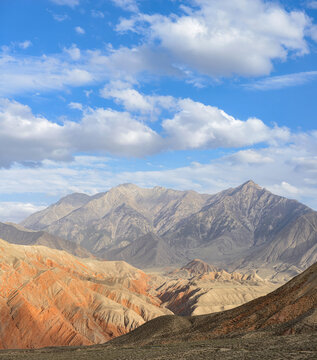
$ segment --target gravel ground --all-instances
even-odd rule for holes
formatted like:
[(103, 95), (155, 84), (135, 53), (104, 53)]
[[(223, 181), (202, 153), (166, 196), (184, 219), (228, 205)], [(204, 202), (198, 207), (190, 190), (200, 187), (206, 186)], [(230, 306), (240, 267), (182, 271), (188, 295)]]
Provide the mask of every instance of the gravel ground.
[(72, 360), (76, 359), (81, 360), (146, 360), (150, 359), (157, 360), (198, 360), (203, 359), (214, 360), (212, 359), (231, 360), (235, 359), (244, 360), (264, 360), (268, 359), (277, 360), (282, 360), (317, 359), (317, 335), (290, 335), (292, 336), (269, 337), (220, 339), (203, 342), (174, 344), (170, 345), (135, 347), (126, 347), (116, 348), (109, 345), (103, 345), (88, 347), (48, 348), (33, 350), (4, 350), (0, 351), (0, 360)]

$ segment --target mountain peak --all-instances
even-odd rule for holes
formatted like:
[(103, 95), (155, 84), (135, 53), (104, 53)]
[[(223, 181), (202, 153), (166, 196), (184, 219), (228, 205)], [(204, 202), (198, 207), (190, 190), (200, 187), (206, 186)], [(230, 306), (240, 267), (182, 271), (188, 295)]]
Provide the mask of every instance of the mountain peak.
[(241, 190), (254, 189), (262, 190), (263, 188), (261, 187), (252, 180), (249, 180), (247, 181), (241, 185), (236, 188), (237, 190)]

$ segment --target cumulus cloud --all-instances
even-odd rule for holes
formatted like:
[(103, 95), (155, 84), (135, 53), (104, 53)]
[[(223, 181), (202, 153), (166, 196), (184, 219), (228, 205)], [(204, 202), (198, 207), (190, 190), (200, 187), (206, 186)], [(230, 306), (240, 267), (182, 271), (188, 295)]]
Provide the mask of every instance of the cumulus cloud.
[(71, 123), (67, 124), (67, 131), (69, 135), (73, 140), (73, 145), (78, 151), (93, 152), (108, 152), (117, 155), (141, 157), (158, 152), (161, 148), (161, 138), (156, 132), (146, 125), (135, 119), (127, 112), (120, 112), (110, 109), (97, 108), (99, 109), (86, 111), (80, 123)]
[(129, 83), (118, 80), (117, 81), (113, 81), (106, 85), (100, 92), (101, 96), (108, 99), (114, 99), (115, 103), (122, 104), (127, 111), (134, 112), (140, 112), (141, 114), (145, 114), (151, 119), (155, 120), (161, 112), (161, 110), (166, 109), (170, 111), (175, 109), (177, 106), (177, 100), (171, 96), (146, 95), (139, 92)]
[[(141, 16), (139, 21), (149, 24), (149, 29), (145, 27), (145, 31), (150, 34), (150, 38), (154, 41), (159, 42), (159, 46), (171, 56), (171, 62), (181, 67), (186, 67), (213, 77), (238, 75), (247, 76), (256, 76), (268, 74), (272, 71), (274, 60), (284, 60), (291, 54), (299, 56), (309, 53), (308, 45), (305, 40), (305, 33), (311, 25), (311, 20), (304, 12), (298, 11), (289, 12), (275, 3), (265, 2), (261, 0), (223, 0), (219, 1), (195, 0), (196, 8), (187, 7), (184, 15), (162, 16), (158, 15), (148, 16)], [(130, 30), (133, 25), (129, 23)], [(137, 24), (136, 19), (133, 24)]]
[[(35, 164), (46, 159), (70, 161), (73, 155), (79, 152), (94, 153), (108, 153), (123, 156), (145, 157), (162, 151), (175, 150), (225, 148), (236, 148), (248, 146), (260, 143), (271, 144), (287, 142), (290, 138), (289, 129), (276, 127), (272, 128), (267, 126), (259, 119), (251, 118), (244, 121), (234, 118), (216, 107), (208, 106), (190, 99), (177, 99), (166, 97), (143, 95), (137, 92), (132, 94), (132, 99), (137, 95), (141, 100), (132, 106), (124, 91), (124, 96), (116, 95), (126, 108), (141, 112), (140, 116), (131, 112), (100, 108), (93, 109), (84, 107), (78, 103), (69, 103), (70, 108), (84, 112), (79, 122), (66, 121), (62, 124), (56, 124), (40, 116), (34, 115), (29, 107), (14, 101), (0, 100), (0, 145), (3, 149), (0, 156), (0, 166), (10, 166), (13, 162)], [(174, 113), (173, 118), (164, 120), (161, 124), (162, 131), (158, 132), (145, 123), (143, 118), (147, 112), (158, 114), (164, 106)], [(170, 102), (174, 108), (169, 108)]]
[(254, 118), (250, 118), (245, 121), (238, 120), (215, 107), (205, 105), (201, 103), (192, 101), (191, 99), (179, 100), (180, 111), (176, 113), (172, 119), (164, 120), (162, 126), (169, 137), (169, 141), (173, 149), (192, 149), (207, 148), (230, 147), (241, 147), (263, 142), (271, 142), (277, 140), (287, 141), (289, 137), (289, 133), (288, 129), (280, 128), (268, 128), (261, 120)]
[(63, 133), (63, 128), (57, 124), (55, 124), (40, 116), (34, 116), (30, 108), (17, 102), (1, 99), (0, 104), (0, 166), (10, 166), (13, 162), (18, 162), (22, 163), (27, 162), (31, 164), (39, 162), (46, 158), (61, 160), (70, 159), (69, 148), (69, 144)]
[[(90, 152), (109, 153), (127, 156), (143, 156), (158, 152), (161, 148), (161, 137), (148, 126), (135, 119), (128, 112), (120, 112), (109, 109), (86, 109), (80, 123), (68, 121), (61, 125), (52, 122), (42, 117), (33, 115), (30, 108), (15, 101), (1, 100), (0, 105), (0, 166), (8, 167), (15, 162), (34, 165), (46, 159), (65, 161), (70, 161), (74, 152)], [(82, 110), (80, 104), (72, 103), (70, 107)]]
[(51, 2), (55, 3), (57, 5), (63, 5), (73, 7), (78, 6), (80, 1), (79, 0), (51, 0)]

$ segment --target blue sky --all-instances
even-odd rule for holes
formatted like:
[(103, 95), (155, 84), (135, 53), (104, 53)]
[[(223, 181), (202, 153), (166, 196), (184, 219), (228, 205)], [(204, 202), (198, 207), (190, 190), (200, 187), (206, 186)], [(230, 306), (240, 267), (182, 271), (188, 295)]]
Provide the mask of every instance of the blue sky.
[(0, 0), (0, 221), (17, 221), (71, 192), (85, 192), (91, 194), (106, 190), (121, 183), (132, 182), (145, 187), (160, 186), (214, 193), (251, 179), (275, 193), (301, 201), (317, 210), (317, 130), (316, 126), (317, 100), (317, 1), (211, 0), (138, 0)]

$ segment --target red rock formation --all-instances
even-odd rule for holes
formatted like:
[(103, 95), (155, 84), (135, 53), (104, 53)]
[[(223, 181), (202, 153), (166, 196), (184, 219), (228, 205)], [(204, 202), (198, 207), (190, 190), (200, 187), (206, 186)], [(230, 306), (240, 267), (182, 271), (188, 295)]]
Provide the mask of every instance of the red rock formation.
[(11, 245), (0, 239), (0, 348), (35, 348), (47, 346), (74, 345), (87, 345), (101, 343), (130, 331), (152, 318), (169, 313), (166, 309), (160, 307), (161, 301), (148, 293), (151, 281), (151, 277), (124, 262), (118, 262), (98, 261), (90, 259), (79, 259), (65, 252), (51, 249), (40, 246), (31, 246)]

